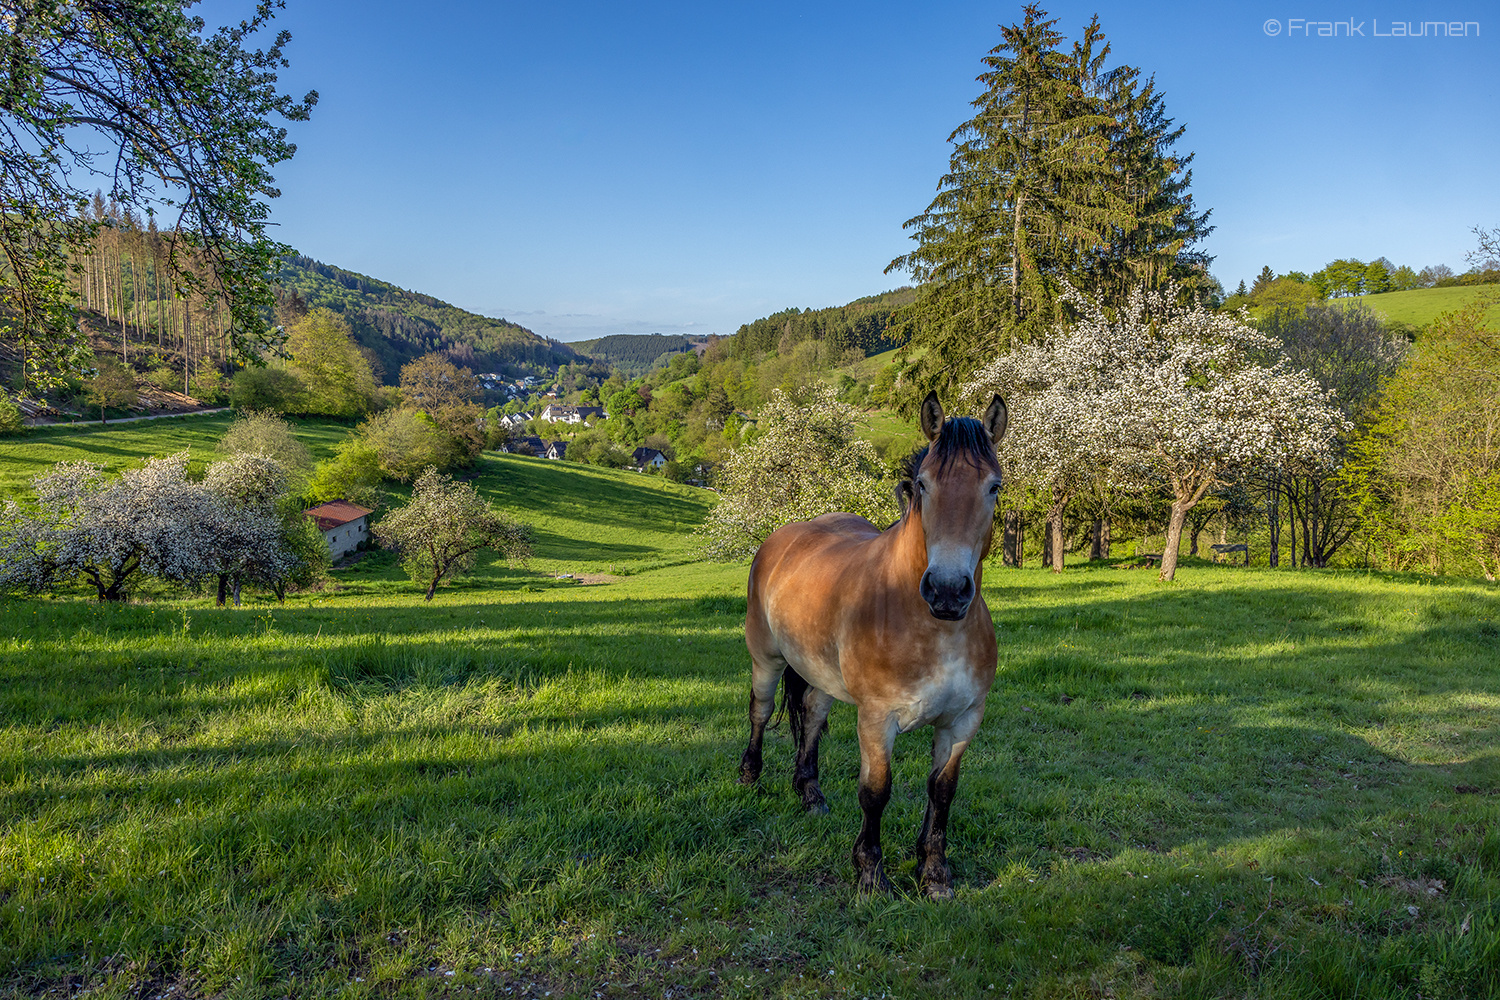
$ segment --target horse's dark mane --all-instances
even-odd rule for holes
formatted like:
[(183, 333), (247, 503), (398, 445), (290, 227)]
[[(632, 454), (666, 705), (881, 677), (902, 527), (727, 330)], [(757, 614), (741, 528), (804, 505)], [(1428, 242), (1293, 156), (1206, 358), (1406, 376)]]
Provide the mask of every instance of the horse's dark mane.
[(999, 470), (995, 449), (988, 432), (980, 420), (968, 417), (957, 417), (946, 420), (936, 438), (932, 442), (917, 449), (900, 462), (896, 494), (904, 519), (910, 508), (910, 500), (915, 490), (915, 479), (925, 460), (931, 455), (937, 460), (940, 475), (952, 461), (961, 458), (975, 467)]

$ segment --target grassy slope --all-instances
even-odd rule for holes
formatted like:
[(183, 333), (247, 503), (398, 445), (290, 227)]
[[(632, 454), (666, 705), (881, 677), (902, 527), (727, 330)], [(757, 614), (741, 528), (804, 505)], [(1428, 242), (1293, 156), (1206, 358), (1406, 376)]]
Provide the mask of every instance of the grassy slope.
[[(1493, 286), (1418, 289), (1361, 296), (1349, 301), (1358, 301), (1392, 321), (1421, 326), (1428, 324), (1441, 313), (1458, 309), (1482, 294), (1500, 295), (1500, 291)], [(1487, 319), (1500, 321), (1500, 302), (1487, 311)]]
[[(116, 472), (147, 457), (171, 454), (187, 448), (194, 463), (205, 463), (216, 459), (215, 446), (233, 419), (229, 412), (202, 416), (189, 416), (111, 425), (99, 423), (34, 429), (23, 436), (0, 437), (0, 491), (24, 490), (31, 479), (60, 461), (92, 460)], [(301, 440), (306, 444), (315, 459), (330, 458), (339, 442), (349, 433), (350, 426), (333, 421), (291, 419)]]
[(133, 985), (226, 996), (446, 996), (467, 988), (498, 996), (968, 996), (1204, 996), (1485, 996), (1500, 988), (1500, 796), (1500, 687), (1492, 654), (1500, 635), (1495, 586), (1400, 577), (1185, 567), (1176, 586), (1115, 569), (991, 572), (984, 588), (999, 627), (1001, 670), (984, 727), (967, 758), (950, 836), (960, 898), (942, 906), (917, 900), (907, 847), (921, 819), (926, 734), (903, 735), (885, 838), (896, 898), (854, 901), (848, 849), (858, 825), (852, 710), (835, 710), (823, 760), (831, 817), (807, 819), (794, 806), (785, 733), (772, 737), (761, 790), (733, 783), (744, 734), (743, 566), (672, 565), (597, 587), (554, 586), (541, 571), (632, 558), (632, 569), (681, 558), (703, 498), (643, 477), (509, 457), (486, 459), (478, 483), (545, 529), (532, 572), (489, 567), (425, 605), (415, 587), (356, 567), (332, 590), (218, 611), (199, 598), (107, 607), (74, 600), (0, 602), (0, 992), (36, 994), (80, 978), (114, 997)]

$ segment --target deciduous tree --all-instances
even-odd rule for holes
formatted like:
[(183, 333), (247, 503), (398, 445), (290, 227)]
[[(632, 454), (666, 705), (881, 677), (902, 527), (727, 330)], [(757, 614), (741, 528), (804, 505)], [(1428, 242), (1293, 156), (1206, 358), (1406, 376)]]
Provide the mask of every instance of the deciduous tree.
[(76, 0), (66, 3), (7, 2), (1, 5), (0, 166), (0, 250), (9, 266), (3, 293), (4, 335), (19, 341), (28, 385), (44, 387), (86, 364), (65, 275), (67, 259), (87, 250), (101, 220), (84, 212), (96, 178), (106, 178), (117, 204), (176, 215), (166, 259), (178, 285), (191, 294), (224, 300), (232, 314), (232, 338), (242, 353), (253, 355), (264, 345), (274, 262), (291, 249), (267, 237), (268, 200), (278, 195), (269, 169), (296, 151), (277, 120), (306, 120), (317, 95), (311, 92), (299, 101), (278, 92), (276, 71), (285, 64), (286, 31), (263, 50), (249, 46), (255, 34), (269, 25), (281, 1), (266, 0), (247, 21), (208, 34), (203, 21), (172, 0)]
[(894, 485), (885, 475), (874, 447), (856, 436), (857, 410), (838, 401), (833, 387), (820, 383), (810, 388), (805, 402), (799, 402), (778, 388), (762, 409), (759, 422), (760, 436), (751, 444), (737, 447), (718, 470), (715, 481), (722, 497), (700, 530), (708, 557), (727, 561), (748, 557), (771, 532), (781, 525), (835, 511), (853, 512), (883, 526), (899, 515), (892, 490)]
[(470, 569), (479, 550), (494, 549), (512, 563), (523, 562), (531, 556), (531, 528), (495, 509), (479, 497), (472, 484), (457, 482), (429, 467), (415, 482), (411, 501), (385, 515), (373, 528), (380, 542), (398, 552), (411, 578), (428, 583), (425, 598), (430, 602), (442, 578)]

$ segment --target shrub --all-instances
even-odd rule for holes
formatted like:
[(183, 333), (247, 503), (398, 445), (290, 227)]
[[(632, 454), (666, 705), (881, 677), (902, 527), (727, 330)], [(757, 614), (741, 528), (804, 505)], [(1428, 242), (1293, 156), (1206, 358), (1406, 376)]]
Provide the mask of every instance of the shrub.
[(24, 430), (24, 421), (22, 412), (8, 394), (0, 391), (0, 434), (16, 433)]
[(335, 499), (346, 499), (365, 506), (372, 506), (376, 500), (379, 484), (383, 478), (379, 453), (366, 438), (351, 434), (339, 447), (333, 459), (317, 464), (308, 487), (309, 498), (317, 502), (324, 502)]
[(426, 466), (446, 467), (450, 459), (450, 447), (448, 437), (426, 416), (410, 409), (398, 409), (379, 414), (366, 421), (360, 428), (361, 437), (377, 455), (381, 472), (386, 476), (401, 482), (411, 482)]
[(313, 462), (307, 449), (296, 437), (290, 424), (271, 411), (246, 413), (232, 423), (218, 445), (218, 450), (231, 455), (259, 455), (275, 460), (294, 482), (306, 476)]
[(302, 400), (305, 394), (303, 384), (293, 373), (281, 368), (268, 367), (264, 368), (247, 368), (234, 375), (230, 383), (229, 402), (236, 409), (244, 411), (272, 411), (278, 413), (297, 412), (302, 409)]

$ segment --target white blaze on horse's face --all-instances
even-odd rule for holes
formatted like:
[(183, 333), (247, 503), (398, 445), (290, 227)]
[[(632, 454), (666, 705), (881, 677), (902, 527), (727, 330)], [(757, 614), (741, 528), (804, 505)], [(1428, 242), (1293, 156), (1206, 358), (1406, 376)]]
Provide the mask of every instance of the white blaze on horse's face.
[(1000, 481), (999, 471), (974, 466), (960, 458), (952, 461), (941, 476), (929, 473), (925, 466), (936, 463), (929, 459), (915, 482), (927, 553), (927, 568), (921, 579), (920, 592), (935, 617), (945, 620), (960, 620), (965, 617), (977, 593), (975, 575), (989, 542)]
[[(990, 543), (1001, 478), (993, 447), (1005, 433), (1006, 417), (1005, 403), (996, 395), (983, 419), (946, 427), (934, 393), (929, 395), (922, 408), (922, 427), (933, 443), (916, 474), (912, 502), (922, 524), (928, 565), (920, 580), (920, 593), (936, 619), (955, 621), (964, 619), (977, 594), (976, 573)], [(936, 439), (945, 432), (955, 437), (938, 443)]]

